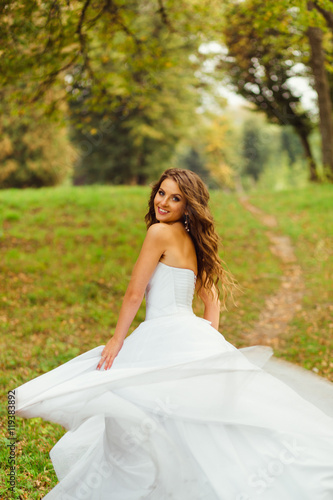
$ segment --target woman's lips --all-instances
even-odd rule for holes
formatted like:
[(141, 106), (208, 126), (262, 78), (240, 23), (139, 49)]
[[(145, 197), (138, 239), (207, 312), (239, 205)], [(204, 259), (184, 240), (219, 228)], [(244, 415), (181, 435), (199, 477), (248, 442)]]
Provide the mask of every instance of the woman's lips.
[(165, 210), (160, 208), (161, 207), (157, 207), (158, 209), (159, 214), (164, 215), (168, 213), (169, 212)]

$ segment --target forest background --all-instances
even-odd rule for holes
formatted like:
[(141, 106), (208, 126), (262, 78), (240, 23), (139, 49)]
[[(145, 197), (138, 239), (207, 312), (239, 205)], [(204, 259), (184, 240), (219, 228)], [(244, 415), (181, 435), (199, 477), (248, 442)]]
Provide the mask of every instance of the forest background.
[[(190, 168), (202, 175), (210, 187), (239, 188), (267, 187), (275, 189), (304, 186), (308, 181), (333, 182), (333, 128), (332, 107), (333, 85), (332, 56), (333, 0), (318, 0), (314, 2), (283, 0), (279, 2), (254, 0), (234, 1), (177, 1), (67, 0), (0, 2), (1, 73), (0, 162), (0, 187), (37, 187), (61, 184), (146, 184), (170, 166)], [(226, 97), (231, 91), (243, 97), (228, 104)]]

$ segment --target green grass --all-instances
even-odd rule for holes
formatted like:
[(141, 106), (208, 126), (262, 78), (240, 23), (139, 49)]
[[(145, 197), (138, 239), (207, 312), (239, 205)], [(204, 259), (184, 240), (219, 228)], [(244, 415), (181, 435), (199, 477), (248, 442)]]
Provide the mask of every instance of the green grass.
[(303, 299), (302, 308), (295, 316), (282, 337), (276, 354), (307, 368), (315, 371), (333, 381), (333, 186), (329, 185), (308, 187), (302, 190), (288, 191), (273, 194), (265, 193), (251, 196), (251, 202), (266, 212), (276, 216), (279, 225), (278, 229), (280, 233), (289, 235), (295, 248), (295, 252), (302, 269), (305, 280), (305, 294)]
[[(144, 217), (150, 188), (136, 187), (95, 187), (71, 187), (34, 190), (14, 190), (0, 191), (0, 212), (2, 219), (0, 238), (0, 315), (2, 396), (6, 396), (7, 391), (41, 374), (98, 345), (104, 344), (112, 334), (132, 269), (145, 235)], [(245, 291), (237, 297), (238, 308), (228, 301), (228, 311), (221, 314), (220, 330), (227, 339), (238, 347), (246, 346), (246, 334), (257, 319), (267, 295), (273, 293), (280, 284), (281, 268), (276, 258), (271, 255), (264, 228), (255, 218), (241, 207), (234, 195), (213, 191), (211, 203), (218, 230), (224, 244), (222, 256)], [(42, 498), (57, 482), (47, 453), (64, 432), (60, 426), (37, 419), (25, 420), (17, 419), (17, 498), (33, 500)], [(304, 224), (320, 225), (327, 210), (323, 208), (318, 212), (316, 203), (306, 208), (292, 204), (294, 222), (293, 231), (306, 240), (309, 229), (303, 227), (303, 218), (307, 217)], [(283, 193), (275, 193), (268, 207), (263, 195), (258, 201), (264, 208), (281, 212), (287, 203)], [(309, 280), (308, 287), (315, 295), (320, 293), (322, 281), (328, 279), (323, 260), (314, 280)], [(304, 344), (313, 336), (305, 319), (299, 326)], [(6, 428), (7, 416), (2, 405), (1, 423), (4, 430), (1, 444), (6, 444)], [(144, 303), (134, 320), (131, 331), (144, 319)], [(329, 189), (311, 191), (312, 199), (322, 200), (322, 192), (328, 197)], [(326, 244), (328, 231), (328, 227), (320, 229), (320, 239)], [(8, 451), (2, 446), (1, 458), (3, 465), (7, 463)], [(304, 202), (308, 202), (309, 194), (305, 191), (297, 194)], [(8, 495), (4, 478), (0, 487), (0, 494)], [(303, 364), (308, 365), (315, 353), (309, 352)], [(302, 245), (297, 252), (300, 260), (307, 247)], [(195, 301), (195, 311), (200, 314), (201, 306)], [(308, 256), (302, 265), (307, 266), (311, 260)], [(311, 278), (312, 268), (304, 271)], [(289, 353), (281, 350), (281, 354), (289, 358)], [(307, 297), (311, 309), (311, 292)]]

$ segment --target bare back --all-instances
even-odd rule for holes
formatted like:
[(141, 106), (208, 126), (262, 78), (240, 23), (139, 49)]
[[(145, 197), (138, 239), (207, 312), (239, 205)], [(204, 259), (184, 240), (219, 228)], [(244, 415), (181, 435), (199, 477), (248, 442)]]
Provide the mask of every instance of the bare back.
[(172, 267), (191, 269), (197, 275), (197, 259), (194, 244), (189, 234), (185, 231), (184, 226), (181, 222), (176, 222), (173, 224), (165, 224), (168, 228), (169, 235), (167, 247), (160, 259), (161, 262)]

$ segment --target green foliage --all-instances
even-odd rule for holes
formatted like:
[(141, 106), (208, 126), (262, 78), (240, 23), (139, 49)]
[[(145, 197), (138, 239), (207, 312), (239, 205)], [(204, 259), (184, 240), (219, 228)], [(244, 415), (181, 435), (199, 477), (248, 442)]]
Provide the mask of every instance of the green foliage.
[[(3, 85), (17, 85), (16, 99), (25, 95), (40, 97), (51, 85), (58, 89), (57, 99), (65, 95), (68, 74), (74, 78), (74, 83), (90, 88), (89, 100), (96, 111), (103, 111), (105, 103), (111, 103), (115, 110), (129, 98), (136, 96), (134, 108), (140, 97), (143, 102), (149, 97), (149, 93), (164, 80), (175, 67), (183, 76), (188, 64), (183, 69), (184, 55), (191, 49), (195, 50), (202, 41), (211, 36), (217, 20), (212, 14), (219, 14), (222, 9), (207, 0), (202, 1), (196, 0), (180, 4), (174, 0), (165, 5), (161, 3), (160, 8), (154, 2), (139, 0), (129, 3), (123, 0), (71, 1), (64, 0), (27, 3), (21, 0), (14, 4), (9, 3), (1, 5), (0, 29), (3, 54), (1, 81)], [(24, 86), (28, 87), (27, 94), (22, 93)]]
[(0, 188), (17, 187), (30, 187), (53, 186), (59, 184), (69, 177), (72, 171), (74, 156), (74, 151), (68, 140), (66, 128), (63, 124), (49, 121), (40, 110), (27, 106), (18, 111), (14, 104), (10, 103), (10, 96), (13, 91), (12, 88), (4, 88), (1, 93), (3, 99), (0, 105), (1, 116), (0, 121)]
[(180, 168), (185, 168), (190, 170), (198, 174), (208, 187), (213, 188), (218, 186), (214, 181), (209, 170), (207, 168), (204, 161), (202, 154), (197, 150), (200, 148), (189, 147), (184, 154), (179, 156), (178, 160)]
[(267, 150), (261, 136), (260, 129), (252, 119), (245, 122), (243, 130), (243, 143), (242, 147), (243, 165), (243, 173), (251, 177), (256, 181), (258, 181), (260, 175), (263, 170), (265, 162), (267, 158)]
[[(331, 14), (333, 9), (331, 0), (315, 0), (311, 13), (307, 8), (308, 2), (287, 0), (260, 2), (256, 0), (217, 2), (195, 0), (159, 2), (139, 0), (129, 3), (124, 0), (72, 0), (46, 0), (42, 2), (17, 0), (0, 4), (0, 35), (2, 68), (0, 80), (3, 89), (11, 88), (6, 97), (12, 107), (12, 124), (8, 127), (1, 145), (3, 151), (24, 149), (20, 141), (20, 119), (26, 112), (27, 140), (36, 143), (36, 149), (26, 154), (30, 161), (18, 161), (10, 155), (3, 158), (1, 176), (9, 180), (3, 186), (52, 185), (67, 176), (72, 161), (65, 136), (44, 121), (43, 116), (62, 118), (67, 112), (66, 102), (70, 101), (70, 116), (72, 139), (78, 148), (75, 169), (75, 183), (145, 183), (177, 160), (176, 152), (180, 142), (198, 142), (204, 132), (196, 108), (212, 98), (214, 83), (205, 64), (207, 59), (201, 44), (220, 39), (222, 30), (230, 50), (222, 65), (228, 68), (229, 80), (237, 90), (258, 106), (276, 123), (291, 124), (299, 131), (315, 177), (314, 163), (306, 141), (313, 124), (309, 116), (301, 109), (299, 96), (288, 87), (288, 79), (296, 75), (308, 75), (308, 66), (309, 50), (306, 34), (309, 26), (317, 26), (324, 31), (324, 48), (329, 72), (332, 60)], [(231, 129), (223, 135), (220, 147), (215, 140), (223, 126), (212, 124), (211, 139), (205, 139), (198, 148), (205, 164), (218, 184), (233, 186), (235, 174), (239, 169), (237, 155), (229, 151), (225, 141)], [(64, 151), (66, 167), (62, 165), (58, 151)], [(27, 112), (28, 102), (38, 109)], [(194, 123), (200, 124), (193, 135)], [(37, 122), (42, 130), (37, 132)]]
[[(177, 142), (190, 134), (194, 123), (200, 119), (195, 112), (195, 106), (199, 104), (199, 95), (194, 88), (194, 81), (188, 68), (188, 76), (176, 69), (169, 68), (168, 77), (163, 73), (154, 76), (161, 81), (151, 89), (149, 96), (134, 94), (122, 102), (117, 109), (113, 109), (114, 105), (113, 100), (106, 101), (103, 111), (97, 113), (91, 100), (84, 96), (90, 94), (89, 88), (80, 86), (77, 94), (78, 87), (73, 83), (70, 89), (70, 104), (69, 111), (71, 126), (71, 136), (79, 151), (74, 174), (74, 184), (105, 183), (133, 183), (144, 184), (167, 168), (172, 160)], [(182, 87), (178, 86), (182, 77)], [(184, 61), (183, 68), (188, 64)]]
[(240, 142), (243, 146), (240, 149), (242, 156), (240, 160), (242, 167), (242, 183), (244, 188), (248, 190), (259, 189), (279, 190), (294, 186), (298, 187), (307, 185), (307, 170), (303, 150), (300, 146), (297, 136), (291, 127), (279, 127), (275, 125), (269, 124), (263, 115), (251, 112), (247, 115), (242, 128), (243, 133)]
[(298, 189), (307, 187), (309, 183), (308, 180), (307, 172), (304, 165), (304, 160), (299, 158), (291, 165), (287, 152), (281, 152), (278, 162), (272, 157), (262, 173), (257, 184), (248, 192), (259, 191), (282, 191), (288, 189)]
[(234, 182), (235, 174), (240, 171), (239, 165), (241, 157), (238, 150), (239, 136), (237, 129), (233, 126), (232, 121), (226, 114), (222, 116), (206, 112), (193, 129), (191, 136), (183, 141), (178, 149), (176, 160), (178, 166), (189, 168), (199, 173), (205, 180), (208, 185), (213, 188), (222, 187), (229, 189), (234, 189)]
[(290, 163), (292, 166), (297, 160), (297, 159), (303, 155), (303, 149), (299, 137), (295, 133), (291, 127), (282, 127), (281, 132), (281, 150), (287, 152)]
[(0, 18), (1, 38), (4, 58), (1, 80), (4, 85), (13, 85), (15, 89), (10, 98), (20, 110), (31, 99), (48, 114), (62, 114), (61, 102), (70, 101), (69, 115), (71, 126), (71, 136), (78, 149), (74, 177), (75, 183), (144, 183), (162, 171), (172, 162), (177, 142), (190, 134), (192, 125), (200, 120), (194, 109), (201, 103), (198, 89), (202, 84), (198, 71), (199, 60), (194, 57), (202, 41), (210, 37), (216, 26), (216, 15), (223, 9), (207, 1), (191, 1), (181, 5), (174, 0), (165, 5), (140, 0), (130, 3), (119, 0), (112, 2), (104, 0), (82, 2), (75, 0), (70, 3), (65, 0), (26, 3), (20, 0), (15, 5), (10, 3), (3, 6), (4, 17)]
[[(285, 0), (281, 2), (270, 0), (263, 2), (255, 0), (247, 0), (243, 2), (228, 2), (223, 32), (229, 52), (223, 58), (222, 66), (227, 70), (229, 80), (237, 91), (267, 114), (270, 120), (280, 124), (293, 126), (301, 140), (308, 163), (310, 181), (320, 181), (309, 139), (309, 135), (314, 125), (311, 114), (302, 109), (300, 95), (289, 84), (290, 79), (296, 76), (311, 77), (318, 95), (319, 119), (322, 141), (322, 156), (327, 178), (331, 177), (332, 163), (331, 146), (332, 140), (331, 103), (327, 87), (330, 83), (325, 74), (325, 62), (330, 72), (333, 50), (332, 38), (333, 28), (333, 9), (332, 2), (310, 2)], [(320, 39), (324, 33), (322, 44)]]
[(300, 63), (304, 63), (304, 52), (308, 49), (302, 31), (296, 26), (293, 11), (287, 11), (280, 7), (267, 10), (267, 5), (257, 0), (247, 0), (240, 3), (231, 2), (227, 10), (223, 28), (225, 41), (228, 49), (228, 55), (221, 56), (223, 68), (228, 71), (228, 79), (238, 92), (264, 112), (274, 123), (300, 126), (303, 118), (304, 125), (310, 126), (308, 116), (300, 108), (300, 96), (289, 87), (288, 81), (291, 77), (307, 75), (306, 67)]

